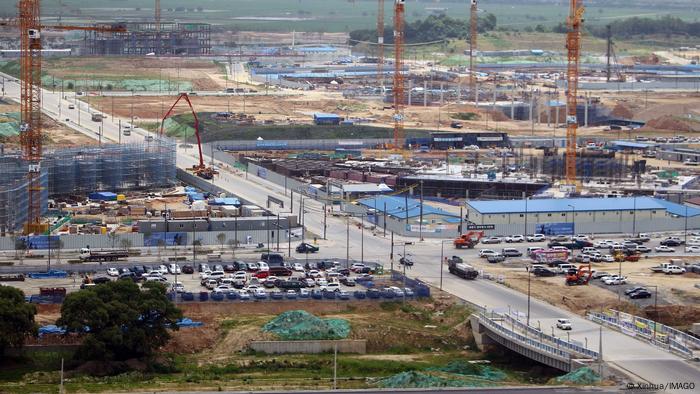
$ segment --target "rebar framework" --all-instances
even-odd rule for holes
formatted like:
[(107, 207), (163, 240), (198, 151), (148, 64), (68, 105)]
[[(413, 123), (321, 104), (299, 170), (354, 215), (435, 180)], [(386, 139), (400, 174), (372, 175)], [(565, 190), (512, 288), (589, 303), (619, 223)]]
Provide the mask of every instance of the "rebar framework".
[(89, 31), (85, 33), (83, 46), (86, 53), (92, 55), (145, 55), (152, 54), (165, 55), (192, 56), (207, 55), (211, 53), (211, 25), (203, 23), (160, 23), (160, 24), (144, 22), (145, 23), (127, 23), (125, 32), (99, 32)]

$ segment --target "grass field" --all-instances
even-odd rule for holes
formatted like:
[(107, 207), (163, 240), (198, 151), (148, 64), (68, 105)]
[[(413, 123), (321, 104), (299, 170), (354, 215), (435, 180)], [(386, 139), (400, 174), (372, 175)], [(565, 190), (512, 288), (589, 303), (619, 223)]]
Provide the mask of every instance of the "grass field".
[[(163, 21), (175, 20), (192, 22), (201, 21), (242, 30), (275, 31), (311, 31), (344, 32), (364, 28), (376, 27), (376, 0), (356, 0), (352, 2), (345, 0), (239, 0), (224, 2), (217, 0), (200, 0), (195, 3), (183, 0), (169, 0), (162, 3)], [(552, 26), (564, 21), (568, 11), (568, 2), (554, 1), (534, 4), (525, 1), (514, 1), (484, 2), (478, 7), (497, 16), (499, 26), (518, 28), (537, 25)], [(633, 16), (646, 16), (653, 17), (669, 14), (691, 21), (700, 17), (700, 9), (692, 7), (693, 2), (684, 0), (652, 3), (641, 0), (609, 5), (602, 2), (587, 5), (586, 24), (605, 24), (615, 19)], [(132, 20), (148, 18), (153, 16), (153, 3), (136, 0), (111, 1), (107, 0), (95, 0), (87, 4), (79, 0), (64, 0), (63, 21), (87, 22), (109, 20), (113, 14), (119, 15), (119, 19)], [(406, 13), (408, 21), (424, 18), (432, 12), (443, 12), (455, 17), (468, 17), (468, 5), (466, 0), (407, 2)], [(58, 1), (42, 2), (42, 12), (47, 20), (58, 15)], [(14, 8), (15, 0), (0, 0), (6, 11)], [(386, 1), (386, 23), (391, 25), (391, 2)], [(239, 19), (252, 17), (273, 18), (265, 20)], [(193, 7), (203, 7), (200, 12)], [(175, 11), (179, 7), (185, 7), (180, 11)]]

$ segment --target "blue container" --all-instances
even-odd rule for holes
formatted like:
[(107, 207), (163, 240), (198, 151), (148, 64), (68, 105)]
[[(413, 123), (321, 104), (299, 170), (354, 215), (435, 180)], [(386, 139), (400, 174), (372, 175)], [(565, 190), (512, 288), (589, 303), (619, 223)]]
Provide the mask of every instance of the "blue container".
[(292, 299), (297, 299), (298, 296), (297, 293), (287, 293), (286, 296), (286, 298), (291, 300)]
[(314, 299), (318, 300), (323, 299), (323, 294), (321, 292), (317, 291), (313, 291), (311, 294), (311, 297)]
[(216, 301), (223, 301), (225, 297), (226, 296), (222, 293), (213, 292), (212, 294), (211, 292), (211, 300)]
[(278, 292), (272, 292), (271, 294), (270, 292), (270, 297), (275, 300), (281, 300), (285, 297), (284, 296), (282, 293)]
[(239, 298), (237, 292), (228, 292), (226, 297), (227, 297), (228, 300), (235, 300)]
[(348, 293), (339, 293), (337, 296), (338, 299), (343, 300), (349, 300), (350, 298), (350, 294)]
[(263, 300), (267, 299), (267, 293), (256, 293), (254, 296), (255, 299), (259, 300)]
[(323, 298), (328, 299), (335, 299), (336, 297), (336, 292), (329, 291), (325, 291), (324, 293), (323, 291)]
[(183, 301), (194, 301), (194, 294), (191, 292), (187, 292), (183, 293), (181, 298), (182, 298)]
[(307, 294), (301, 293), (299, 294), (299, 298), (306, 299), (310, 298), (310, 293), (305, 293)]
[(200, 292), (199, 295), (199, 301), (208, 301), (209, 297), (209, 293), (207, 292)]
[(359, 290), (353, 292), (353, 296), (357, 299), (365, 299), (367, 295), (365, 291), (361, 291)]
[(390, 291), (384, 291), (382, 292), (381, 293), (382, 297), (386, 298), (387, 299), (394, 299), (396, 294)]
[(381, 298), (381, 292), (377, 291), (378, 290), (370, 289), (372, 290), (368, 290), (366, 294), (368, 298), (373, 299), (377, 299)]

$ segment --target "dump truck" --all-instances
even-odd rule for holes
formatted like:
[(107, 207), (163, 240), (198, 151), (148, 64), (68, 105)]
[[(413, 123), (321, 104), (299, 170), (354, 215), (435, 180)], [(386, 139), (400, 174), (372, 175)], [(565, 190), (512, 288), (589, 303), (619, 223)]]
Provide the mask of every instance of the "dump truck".
[(127, 258), (129, 255), (126, 250), (112, 251), (93, 251), (88, 247), (84, 248), (81, 248), (79, 257), (81, 261), (85, 262), (102, 261), (113, 261), (117, 260), (121, 258)]
[(450, 273), (464, 279), (471, 280), (476, 279), (478, 275), (478, 271), (476, 270), (470, 265), (463, 262), (462, 257), (454, 256), (448, 260), (448, 267)]

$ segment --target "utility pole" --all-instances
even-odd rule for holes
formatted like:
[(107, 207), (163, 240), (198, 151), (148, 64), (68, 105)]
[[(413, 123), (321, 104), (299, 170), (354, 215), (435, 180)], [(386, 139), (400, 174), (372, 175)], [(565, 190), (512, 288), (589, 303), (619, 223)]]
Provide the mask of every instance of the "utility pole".
[(323, 239), (326, 240), (327, 222), (327, 208), (325, 203), (323, 207), (324, 213), (323, 232)]
[(612, 46), (612, 34), (611, 25), (607, 25), (606, 27), (607, 33), (607, 48), (606, 55), (607, 59), (606, 68), (606, 81), (610, 83), (611, 77), (611, 68)]
[(422, 227), (423, 229), (423, 185), (424, 181), (422, 179), (420, 182), (420, 214), (419, 233), (419, 237), (420, 241), (424, 241)]
[(347, 215), (346, 216), (346, 268), (349, 268), (349, 233), (350, 235), (349, 226), (349, 222), (350, 218), (349, 214)]

